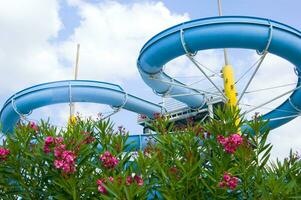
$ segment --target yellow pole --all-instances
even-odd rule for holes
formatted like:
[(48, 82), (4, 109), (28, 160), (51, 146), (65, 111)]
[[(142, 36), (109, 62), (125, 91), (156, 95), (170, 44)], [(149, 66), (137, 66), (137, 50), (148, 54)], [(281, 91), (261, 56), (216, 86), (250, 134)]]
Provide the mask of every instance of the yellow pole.
[[(237, 109), (237, 91), (235, 86), (234, 71), (232, 66), (230, 65), (225, 65), (222, 69), (223, 78), (224, 82), (224, 91), (225, 95), (228, 99), (227, 105), (235, 110)], [(240, 122), (240, 119), (237, 119), (235, 123), (237, 126)], [(240, 135), (241, 133), (240, 128), (239, 127), (238, 132)]]
[(225, 95), (228, 99), (228, 100), (227, 104), (232, 107), (236, 107), (237, 101), (237, 91), (235, 86), (234, 71), (232, 66), (230, 65), (225, 65), (222, 69), (223, 78), (224, 82), (224, 91)]

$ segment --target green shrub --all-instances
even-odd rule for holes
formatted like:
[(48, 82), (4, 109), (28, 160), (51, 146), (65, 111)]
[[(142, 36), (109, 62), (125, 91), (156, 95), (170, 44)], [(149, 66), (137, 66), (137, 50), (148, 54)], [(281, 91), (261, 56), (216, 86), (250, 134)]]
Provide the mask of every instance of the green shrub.
[[(17, 126), (13, 134), (7, 136), (6, 142), (0, 149), (0, 189), (1, 199), (65, 199), (191, 199), (301, 199), (301, 161), (297, 154), (290, 152), (289, 157), (282, 161), (269, 162), (272, 145), (267, 143), (268, 130), (264, 128), (267, 122), (258, 117), (248, 123), (238, 111), (228, 108), (216, 109), (215, 118), (201, 124), (189, 121), (185, 127), (176, 127), (165, 118), (160, 116), (151, 124), (157, 135), (151, 136), (145, 149), (135, 152), (126, 152), (131, 146), (127, 141), (129, 135), (122, 126), (114, 131), (113, 123), (108, 120), (82, 120), (78, 118), (74, 124), (70, 124), (65, 130), (60, 130), (43, 121), (38, 126), (33, 123), (22, 123)], [(241, 133), (240, 127), (244, 124), (248, 124), (248, 128)]]

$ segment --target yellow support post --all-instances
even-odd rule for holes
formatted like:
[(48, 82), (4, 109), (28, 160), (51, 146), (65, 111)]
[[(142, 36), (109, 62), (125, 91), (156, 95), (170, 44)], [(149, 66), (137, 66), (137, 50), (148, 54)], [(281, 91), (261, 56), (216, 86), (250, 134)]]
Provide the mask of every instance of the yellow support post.
[(225, 65), (222, 70), (223, 77), (224, 83), (224, 91), (225, 95), (228, 99), (228, 100), (227, 104), (232, 107), (236, 107), (237, 101), (237, 91), (235, 85), (234, 73), (233, 69), (231, 65)]
[[(227, 105), (232, 108), (235, 109), (237, 108), (237, 91), (235, 85), (234, 71), (232, 66), (230, 65), (225, 65), (222, 70), (223, 77), (224, 83), (224, 91), (225, 95), (228, 99)], [(237, 119), (236, 121), (236, 125), (238, 125), (240, 121), (240, 119)], [(239, 130), (239, 134), (241, 134), (240, 128)]]
[(68, 125), (72, 125), (76, 124), (77, 120), (76, 116), (75, 115), (71, 115), (73, 116), (70, 116), (68, 121)]

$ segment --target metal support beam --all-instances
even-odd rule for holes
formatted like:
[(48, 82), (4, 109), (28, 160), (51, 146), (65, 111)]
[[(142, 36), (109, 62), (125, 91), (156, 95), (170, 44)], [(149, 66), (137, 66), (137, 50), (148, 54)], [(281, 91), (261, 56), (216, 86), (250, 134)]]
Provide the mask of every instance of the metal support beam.
[[(74, 73), (74, 80), (77, 80), (78, 78), (78, 74), (79, 62), (79, 58), (80, 44), (77, 44), (76, 60), (75, 64)], [(70, 94), (70, 104), (69, 102), (70, 113), (69, 122), (74, 122), (75, 120), (75, 116), (74, 118), (75, 112), (75, 105), (72, 101), (71, 96)], [(70, 91), (69, 91), (71, 95), (71, 89), (72, 89), (70, 85)]]
[(268, 53), (269, 52), (265, 52), (262, 56), (262, 57), (256, 68), (250, 78), (243, 90), (237, 102), (238, 105), (244, 95), (246, 91), (251, 83), (260, 67), (263, 62), (265, 58)]
[(286, 92), (280, 95), (279, 95), (276, 97), (264, 103), (260, 104), (260, 105), (253, 108), (245, 112), (244, 114), (247, 114), (255, 110), (268, 104), (286, 95), (290, 94), (290, 93), (295, 91), (296, 90), (300, 89), (301, 88), (301, 84), (300, 86)]

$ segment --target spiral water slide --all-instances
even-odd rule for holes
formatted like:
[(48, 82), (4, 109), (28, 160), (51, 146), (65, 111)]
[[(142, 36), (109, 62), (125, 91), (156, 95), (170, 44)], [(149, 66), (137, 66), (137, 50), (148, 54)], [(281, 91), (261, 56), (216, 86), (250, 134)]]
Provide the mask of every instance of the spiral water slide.
[[(291, 93), (288, 99), (272, 111), (264, 115), (263, 118), (271, 120), (268, 125), (270, 129), (276, 128), (288, 122), (298, 116), (301, 110), (301, 103), (300, 78), (299, 74), (301, 70), (301, 32), (291, 27), (281, 23), (266, 19), (251, 17), (214, 17), (189, 21), (170, 28), (156, 35), (145, 44), (140, 53), (137, 63), (140, 74), (146, 84), (152, 88), (156, 94), (168, 94), (172, 96), (177, 100), (184, 103), (191, 108), (199, 108), (205, 105), (204, 93), (195, 90), (188, 87), (164, 73), (163, 66), (173, 59), (185, 54), (193, 55), (193, 53), (201, 50), (223, 48), (235, 48), (252, 49), (260, 51), (267, 51), (272, 54), (279, 56), (287, 60), (296, 66), (296, 73), (298, 77), (298, 82), (295, 89), (287, 92), (287, 94)], [(58, 103), (66, 103), (70, 102), (70, 91), (72, 91), (72, 102), (89, 102), (106, 104), (116, 107), (120, 107), (137, 113), (144, 114), (150, 117), (155, 113), (162, 111), (162, 107), (134, 96), (128, 94), (117, 85), (102, 82), (92, 81), (58, 81), (60, 82), (47, 83), (31, 87), (17, 93), (7, 100), (0, 113), (0, 117), (4, 133), (11, 131), (20, 117), (19, 113), (27, 113), (35, 109), (40, 107)], [(143, 148), (146, 143), (145, 138), (150, 136), (144, 135), (131, 135), (128, 141), (132, 143), (136, 148)]]
[(134, 112), (143, 114), (151, 118), (154, 113), (160, 113), (162, 108), (158, 105), (126, 93), (120, 86), (110, 83), (86, 80), (72, 80), (68, 81), (60, 81), (41, 84), (23, 90), (15, 94), (6, 101), (0, 113), (0, 118), (3, 125), (3, 132), (11, 132), (13, 128), (22, 115), (29, 113), (33, 110), (44, 106), (61, 103), (69, 103), (71, 99), (73, 102), (84, 102), (104, 104), (110, 105), (115, 108), (123, 108)]
[[(189, 94), (197, 92), (186, 87), (163, 72), (162, 67), (170, 61), (182, 55), (193, 54), (198, 51), (207, 49), (232, 48), (253, 49), (262, 52), (267, 51), (285, 59), (295, 65), (295, 70), (298, 77), (298, 82), (295, 89), (279, 95), (280, 96), (291, 93), (288, 99), (279, 106), (270, 112), (264, 115), (263, 118), (271, 120), (268, 125), (270, 129), (276, 128), (288, 122), (296, 117), (300, 114), (301, 110), (300, 71), (301, 73), (301, 32), (289, 26), (272, 20), (252, 17), (228, 16), (226, 17), (218, 17), (199, 19), (183, 23), (170, 28), (156, 35), (145, 44), (140, 53), (137, 64), (141, 75), (144, 81), (157, 93), (161, 94), (168, 93), (176, 99), (184, 103), (193, 108), (198, 107), (203, 105), (205, 100), (202, 95), (177, 95), (180, 94)], [(266, 104), (274, 100), (269, 99)], [(167, 84), (176, 82), (178, 84)]]

